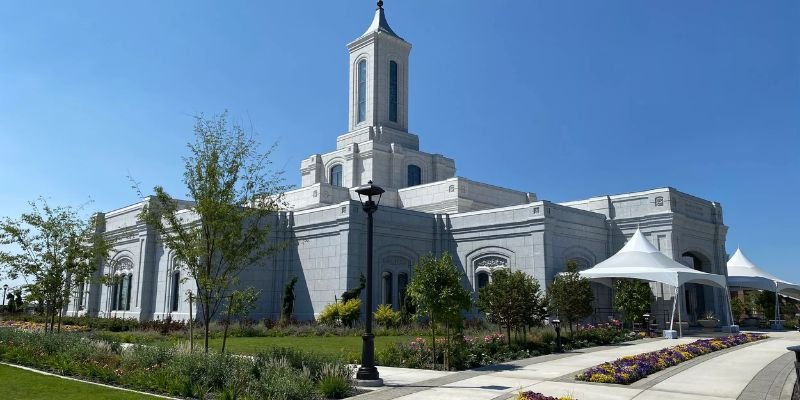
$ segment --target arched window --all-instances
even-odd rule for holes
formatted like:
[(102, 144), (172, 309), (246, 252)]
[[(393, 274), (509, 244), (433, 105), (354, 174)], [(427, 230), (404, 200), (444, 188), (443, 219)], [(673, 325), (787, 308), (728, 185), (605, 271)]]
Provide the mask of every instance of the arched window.
[(406, 298), (406, 291), (408, 283), (408, 274), (404, 273), (399, 273), (398, 276), (398, 304), (401, 309), (405, 308)]
[(80, 282), (77, 289), (76, 296), (76, 305), (75, 309), (78, 310), (82, 310), (83, 308), (84, 302), (85, 296), (84, 298), (85, 292), (85, 284), (84, 282)]
[(119, 297), (118, 306), (119, 304), (119, 310), (125, 311), (129, 310), (130, 300), (131, 279), (131, 275), (123, 275), (119, 283), (120, 284)]
[(398, 67), (396, 61), (390, 61), (389, 76), (389, 120), (393, 122), (397, 122), (397, 115), (398, 93)]
[(392, 282), (392, 273), (387, 271), (383, 273), (382, 278), (382, 294), (383, 292), (382, 301), (383, 304), (388, 304), (393, 306), (392, 295), (392, 289), (393, 291)]
[(421, 174), (421, 168), (415, 165), (409, 165), (407, 169), (408, 173), (408, 187), (419, 185), (422, 183)]
[(489, 273), (486, 271), (481, 271), (476, 274), (477, 278), (477, 285), (476, 287), (478, 290), (488, 285), (489, 283)]
[(111, 310), (118, 310), (118, 305), (119, 293), (120, 281), (115, 281), (111, 289)]
[(338, 164), (331, 167), (330, 172), (330, 183), (331, 185), (340, 187), (343, 186), (342, 177), (342, 164)]
[(178, 311), (179, 307), (179, 302), (180, 280), (180, 271), (175, 271), (172, 275), (172, 280), (171, 285), (172, 283), (171, 298), (171, 304), (170, 311), (174, 312)]
[(358, 82), (358, 109), (357, 122), (359, 123), (365, 121), (366, 117), (366, 98), (367, 92), (366, 88), (367, 80), (367, 64), (366, 60), (361, 60), (358, 64), (358, 70), (357, 74)]

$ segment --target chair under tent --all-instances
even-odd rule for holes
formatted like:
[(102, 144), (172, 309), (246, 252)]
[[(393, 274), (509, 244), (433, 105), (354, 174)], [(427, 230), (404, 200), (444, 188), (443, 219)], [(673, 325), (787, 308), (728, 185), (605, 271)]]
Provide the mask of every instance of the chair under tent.
[(668, 338), (677, 338), (682, 336), (681, 312), (678, 312), (678, 330), (674, 330), (674, 321), (677, 307), (680, 302), (681, 289), (685, 283), (695, 283), (717, 287), (724, 290), (725, 307), (731, 324), (722, 327), (724, 331), (737, 332), (739, 328), (732, 324), (733, 320), (729, 295), (725, 276), (698, 271), (680, 264), (664, 254), (654, 247), (637, 228), (636, 232), (619, 252), (591, 268), (579, 273), (586, 278), (608, 285), (613, 278), (634, 279), (665, 284), (674, 288), (672, 310), (669, 323), (669, 329), (664, 331), (664, 336)]

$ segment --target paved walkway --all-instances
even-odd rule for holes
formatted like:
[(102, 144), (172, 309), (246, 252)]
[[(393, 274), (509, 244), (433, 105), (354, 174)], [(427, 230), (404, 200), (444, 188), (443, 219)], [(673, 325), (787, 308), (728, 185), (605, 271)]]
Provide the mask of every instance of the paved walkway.
[(436, 399), (485, 400), (503, 400), (511, 398), (519, 391), (531, 390), (555, 397), (569, 395), (579, 400), (652, 400), (659, 399), (694, 400), (784, 400), (790, 397), (795, 378), (793, 367), (794, 356), (785, 347), (800, 343), (800, 332), (773, 332), (770, 339), (712, 353), (659, 372), (628, 386), (579, 382), (573, 378), (576, 373), (594, 365), (628, 355), (633, 355), (693, 341), (699, 337), (670, 340), (641, 340), (628, 345), (612, 346), (581, 350), (564, 354), (543, 356), (475, 370), (453, 373), (379, 367), (380, 371), (388, 386), (355, 398), (361, 400), (386, 400), (391, 399), (414, 400)]

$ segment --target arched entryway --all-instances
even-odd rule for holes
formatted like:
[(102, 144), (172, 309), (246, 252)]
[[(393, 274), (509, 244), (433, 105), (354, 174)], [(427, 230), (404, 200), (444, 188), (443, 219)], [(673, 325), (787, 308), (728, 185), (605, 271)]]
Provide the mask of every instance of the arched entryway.
[[(684, 286), (684, 310), (690, 322), (695, 322), (699, 319), (703, 319), (709, 311), (713, 311), (713, 306), (709, 305), (709, 301), (713, 300), (713, 288), (705, 285), (694, 283), (686, 283)], [(694, 251), (688, 251), (681, 254), (683, 263), (689, 267), (702, 272), (712, 273), (710, 260), (701, 253)]]

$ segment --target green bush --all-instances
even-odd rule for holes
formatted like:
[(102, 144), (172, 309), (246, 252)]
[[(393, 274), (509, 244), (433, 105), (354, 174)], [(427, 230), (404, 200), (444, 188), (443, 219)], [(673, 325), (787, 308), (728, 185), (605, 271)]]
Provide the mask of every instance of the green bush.
[(188, 349), (180, 347), (133, 346), (123, 350), (119, 343), (84, 337), (76, 334), (52, 334), (0, 329), (0, 360), (136, 389), (183, 397), (226, 399), (319, 399), (323, 389), (335, 395), (352, 392), (352, 380), (336, 379), (349, 376), (349, 366), (330, 357), (289, 349), (270, 349), (252, 358), (216, 353), (189, 353)]
[(399, 311), (394, 311), (391, 305), (387, 304), (380, 304), (377, 309), (374, 313), (374, 318), (376, 323), (381, 326), (386, 327), (391, 327), (398, 326), (400, 323), (402, 315)]
[[(490, 333), (478, 336), (454, 335), (446, 347), (447, 339), (438, 337), (435, 355), (429, 339), (419, 337), (409, 343), (398, 343), (377, 353), (377, 364), (385, 366), (415, 368), (432, 368), (435, 360), (437, 365), (442, 365), (446, 350), (448, 353), (450, 370), (461, 370), (547, 354), (555, 349), (556, 334), (552, 327), (541, 327), (531, 329), (524, 340), (518, 340), (509, 345), (504, 333)], [(562, 336), (562, 344), (565, 349), (574, 349), (592, 346), (618, 343), (637, 338), (632, 333), (613, 325), (579, 325), (573, 337)]]
[(360, 313), (361, 303), (360, 299), (355, 298), (344, 302), (335, 302), (328, 305), (323, 309), (319, 316), (319, 321), (320, 323), (333, 326), (339, 324), (346, 326), (353, 326), (355, 322), (359, 319)]
[(324, 397), (332, 399), (341, 399), (347, 397), (352, 393), (354, 384), (352, 379), (353, 373), (352, 369), (346, 365), (328, 363), (323, 365), (319, 378), (319, 391)]

